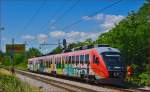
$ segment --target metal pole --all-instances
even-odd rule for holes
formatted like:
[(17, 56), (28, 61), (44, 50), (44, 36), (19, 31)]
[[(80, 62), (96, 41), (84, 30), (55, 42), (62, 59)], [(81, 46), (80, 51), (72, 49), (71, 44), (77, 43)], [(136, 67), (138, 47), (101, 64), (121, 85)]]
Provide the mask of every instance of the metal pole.
[(13, 37), (12, 39), (12, 46), (11, 50), (12, 48), (11, 55), (12, 67), (11, 71), (13, 75), (15, 71), (14, 68), (14, 41), (15, 41)]
[(58, 43), (58, 47), (60, 48), (61, 47), (60, 43), (61, 45), (60, 40), (59, 38)]
[(1, 27), (0, 29), (0, 52), (2, 52), (2, 48), (1, 44), (2, 40), (1, 33)]
[(2, 35), (1, 31), (5, 29), (4, 28), (0, 26), (0, 52), (2, 52), (2, 45), (1, 47), (2, 43)]

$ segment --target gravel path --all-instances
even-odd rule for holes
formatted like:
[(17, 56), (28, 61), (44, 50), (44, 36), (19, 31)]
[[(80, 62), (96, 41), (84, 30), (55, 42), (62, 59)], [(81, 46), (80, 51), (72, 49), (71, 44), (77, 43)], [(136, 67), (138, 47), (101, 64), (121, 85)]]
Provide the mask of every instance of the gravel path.
[(31, 78), (20, 74), (16, 74), (17, 77), (21, 79), (21, 80), (26, 82), (33, 86), (38, 87), (40, 91), (41, 90), (43, 92), (68, 92), (70, 91), (60, 88), (56, 87), (52, 85), (48, 84), (45, 83)]

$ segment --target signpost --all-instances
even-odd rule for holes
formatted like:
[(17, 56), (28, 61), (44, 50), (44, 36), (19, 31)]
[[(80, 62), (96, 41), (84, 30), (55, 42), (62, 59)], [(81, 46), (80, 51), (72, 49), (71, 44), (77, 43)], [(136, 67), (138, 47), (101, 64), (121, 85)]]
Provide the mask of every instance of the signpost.
[(25, 52), (25, 44), (6, 44), (6, 51), (7, 53), (11, 53), (12, 51), (16, 53), (21, 53)]
[(14, 43), (14, 39), (12, 39), (12, 44), (6, 44), (6, 52), (9, 53), (10, 53), (11, 61), (12, 64), (11, 71), (13, 75), (15, 71), (14, 66), (14, 53), (24, 53), (25, 51), (25, 44), (16, 44)]

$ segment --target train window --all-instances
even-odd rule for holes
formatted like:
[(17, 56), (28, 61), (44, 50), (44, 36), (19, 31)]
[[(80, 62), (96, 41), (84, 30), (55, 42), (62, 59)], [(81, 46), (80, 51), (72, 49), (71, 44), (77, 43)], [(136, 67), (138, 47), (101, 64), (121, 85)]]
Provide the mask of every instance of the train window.
[(61, 68), (61, 56), (59, 59), (59, 68)]
[(62, 57), (62, 68), (64, 68), (64, 64), (65, 62), (64, 61), (65, 57)]
[(80, 64), (83, 64), (84, 62), (84, 55), (80, 55)]
[(45, 68), (45, 61), (43, 59), (43, 64)]
[(57, 64), (57, 58), (55, 58), (55, 64)]
[(46, 59), (47, 63), (47, 69), (49, 66), (49, 61), (47, 60)]
[(55, 60), (56, 64), (56, 68), (58, 68), (58, 58), (57, 56)]
[(76, 56), (76, 64), (79, 64), (79, 56)]
[(64, 56), (62, 60), (62, 62), (63, 60), (65, 65), (66, 61), (66, 57)]
[(45, 63), (45, 67), (47, 67), (47, 61), (45, 60), (44, 59)]
[(67, 63), (66, 58), (66, 56), (64, 56), (64, 63), (66, 64)]
[(44, 67), (44, 63), (42, 59), (41, 61), (42, 67)]
[(47, 61), (45, 61), (45, 67), (47, 67)]
[(97, 58), (94, 54), (93, 58), (93, 62), (96, 64), (99, 64), (98, 56)]
[(66, 56), (65, 61), (66, 59), (66, 64), (68, 64), (68, 56)]
[(52, 62), (52, 64), (55, 64), (55, 59), (53, 57)]
[(124, 62), (122, 57), (120, 53), (116, 52), (104, 52), (103, 51), (102, 56), (107, 66), (124, 66)]
[(51, 60), (49, 60), (49, 64), (51, 67)]
[(44, 67), (46, 67), (46, 61), (44, 59)]
[(51, 57), (50, 60), (50, 66), (52, 62), (52, 61)]
[(89, 54), (86, 54), (85, 57), (85, 64), (88, 64), (89, 62)]
[(69, 59), (68, 64), (71, 64), (71, 56), (69, 56)]
[(53, 62), (53, 58), (51, 58), (51, 64), (53, 64), (54, 60)]
[(60, 57), (58, 57), (57, 60), (57, 68), (60, 68), (61, 66)]
[(42, 62), (43, 68), (45, 65), (43, 59)]
[(48, 63), (49, 61), (49, 69), (51, 66), (51, 61), (49, 59)]
[(46, 62), (46, 67), (50, 66), (49, 65), (48, 63), (49, 63), (47, 59)]
[(49, 60), (47, 60), (47, 66), (49, 69), (50, 64)]
[(72, 64), (75, 64), (75, 56), (72, 56)]

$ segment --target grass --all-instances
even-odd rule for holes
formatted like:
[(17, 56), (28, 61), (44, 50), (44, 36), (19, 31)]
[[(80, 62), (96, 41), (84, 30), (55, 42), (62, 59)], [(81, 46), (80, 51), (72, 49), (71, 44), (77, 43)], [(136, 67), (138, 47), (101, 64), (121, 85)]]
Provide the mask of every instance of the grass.
[(37, 88), (32, 86), (25, 82), (23, 82), (20, 80), (14, 75), (13, 75), (8, 71), (4, 69), (0, 69), (0, 89), (1, 89), (5, 92), (42, 92)]
[(27, 68), (27, 64), (22, 63), (20, 64), (15, 66), (15, 68), (22, 70), (25, 70), (26, 72)]

